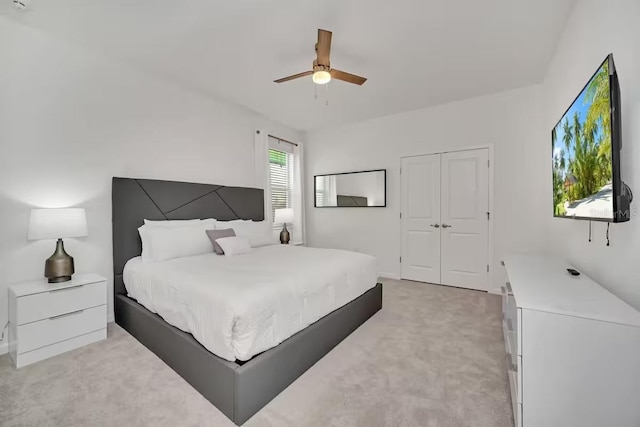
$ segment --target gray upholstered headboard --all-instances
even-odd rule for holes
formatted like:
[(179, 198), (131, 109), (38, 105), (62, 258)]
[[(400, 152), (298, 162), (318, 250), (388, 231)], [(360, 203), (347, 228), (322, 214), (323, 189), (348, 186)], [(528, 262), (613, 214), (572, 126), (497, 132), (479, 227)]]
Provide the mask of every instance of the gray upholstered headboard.
[(123, 178), (114, 177), (112, 181), (112, 219), (113, 243), (114, 295), (126, 293), (122, 277), (123, 268), (128, 260), (141, 254), (141, 243), (137, 229), (143, 224), (144, 219), (157, 220), (167, 220), (213, 218), (220, 220), (246, 219), (259, 221), (264, 219), (264, 193), (262, 189), (169, 181)]

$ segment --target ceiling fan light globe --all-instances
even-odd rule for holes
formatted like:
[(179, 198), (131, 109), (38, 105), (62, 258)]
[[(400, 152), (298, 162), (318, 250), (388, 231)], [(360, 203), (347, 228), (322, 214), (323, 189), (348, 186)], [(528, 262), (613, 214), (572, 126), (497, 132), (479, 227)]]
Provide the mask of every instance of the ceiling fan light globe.
[(322, 85), (329, 83), (331, 80), (331, 74), (327, 71), (323, 70), (319, 70), (314, 72), (312, 79), (315, 84)]

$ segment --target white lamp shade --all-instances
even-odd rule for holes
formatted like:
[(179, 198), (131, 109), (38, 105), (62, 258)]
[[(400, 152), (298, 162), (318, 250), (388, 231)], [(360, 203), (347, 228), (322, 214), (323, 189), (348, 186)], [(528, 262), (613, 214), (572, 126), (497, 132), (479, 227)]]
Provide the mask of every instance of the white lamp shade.
[(276, 209), (275, 211), (275, 215), (274, 222), (277, 223), (292, 223), (294, 219), (294, 212), (292, 208), (286, 208), (282, 209)]
[(88, 234), (85, 210), (81, 208), (66, 208), (62, 209), (32, 209), (31, 211), (28, 235), (28, 240), (35, 240), (52, 239), (72, 237), (82, 237)]

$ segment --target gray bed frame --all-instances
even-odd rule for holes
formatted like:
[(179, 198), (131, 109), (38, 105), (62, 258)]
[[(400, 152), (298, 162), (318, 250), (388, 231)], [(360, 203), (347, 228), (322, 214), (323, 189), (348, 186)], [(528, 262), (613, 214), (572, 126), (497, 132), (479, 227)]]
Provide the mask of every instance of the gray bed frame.
[(382, 308), (382, 287), (380, 283), (352, 302), (334, 311), (275, 347), (255, 356), (247, 362), (229, 362), (209, 352), (191, 335), (174, 327), (127, 296), (122, 275), (125, 263), (130, 259), (141, 254), (141, 244), (137, 230), (143, 223), (143, 219), (162, 220), (213, 218), (221, 220), (247, 219), (264, 220), (264, 195), (262, 189), (142, 179), (112, 178), (112, 206), (115, 321), (158, 356), (237, 425), (241, 425), (374, 314)]

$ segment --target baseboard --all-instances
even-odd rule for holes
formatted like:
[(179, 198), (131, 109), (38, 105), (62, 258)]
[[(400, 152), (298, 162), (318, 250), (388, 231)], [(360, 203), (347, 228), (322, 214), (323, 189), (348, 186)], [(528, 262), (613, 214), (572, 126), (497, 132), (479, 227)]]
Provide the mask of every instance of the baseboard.
[(401, 280), (401, 279), (400, 275), (396, 273), (380, 272), (379, 273), (379, 278), (384, 278), (397, 280)]

